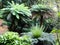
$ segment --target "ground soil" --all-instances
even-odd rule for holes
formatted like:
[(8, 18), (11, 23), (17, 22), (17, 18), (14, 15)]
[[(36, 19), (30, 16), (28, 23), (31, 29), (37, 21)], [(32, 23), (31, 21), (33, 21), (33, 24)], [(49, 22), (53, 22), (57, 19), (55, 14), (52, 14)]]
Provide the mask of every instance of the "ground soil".
[(3, 21), (5, 20), (0, 19), (0, 34), (1, 34), (5, 33), (8, 29), (8, 26), (7, 25), (3, 25)]

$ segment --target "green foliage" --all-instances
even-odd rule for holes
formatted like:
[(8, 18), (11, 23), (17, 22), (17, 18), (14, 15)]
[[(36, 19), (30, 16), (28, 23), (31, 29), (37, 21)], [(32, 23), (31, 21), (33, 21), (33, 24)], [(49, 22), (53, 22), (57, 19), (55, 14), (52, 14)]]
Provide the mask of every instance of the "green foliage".
[(13, 1), (11, 5), (11, 3), (9, 3), (10, 5), (6, 8), (1, 9), (5, 11), (10, 11), (11, 14), (15, 16), (16, 16), (16, 17), (18, 20), (20, 15), (19, 14), (23, 15), (24, 16), (31, 16), (31, 13), (29, 9), (27, 9), (29, 8), (24, 6), (26, 5), (22, 4), (20, 5), (16, 3), (16, 5)]
[[(1, 9), (2, 12), (3, 10), (2, 16), (3, 14), (3, 19), (4, 19), (10, 22), (11, 25), (9, 26), (10, 28), (10, 30), (16, 30), (16, 29), (19, 30), (23, 30), (23, 29), (26, 23), (27, 24), (31, 24), (29, 22), (31, 21), (30, 16), (31, 16), (31, 12), (29, 8), (23, 4), (14, 3), (13, 0), (11, 4), (10, 2), (9, 5), (5, 8)], [(13, 26), (13, 29), (12, 28)]]
[(60, 29), (52, 28), (54, 29), (50, 32), (54, 34), (55, 34), (56, 40), (56, 45), (59, 45), (60, 43), (59, 39), (60, 41), (59, 37), (60, 38), (59, 34), (60, 36)]
[(41, 37), (39, 38), (38, 39), (43, 42), (44, 45), (55, 45), (56, 44), (56, 40), (54, 36), (51, 34), (47, 33), (43, 33)]
[[(24, 4), (19, 5), (19, 4), (14, 4), (14, 2), (12, 2), (12, 4), (10, 4), (11, 5), (11, 9), (14, 10), (14, 11), (12, 11), (14, 16), (16, 12), (22, 14), (23, 15), (31, 16), (31, 13), (30, 10), (28, 9), (29, 8), (24, 5)], [(18, 8), (17, 7), (18, 7)], [(14, 12), (15, 11), (15, 12)]]
[(59, 45), (58, 41), (57, 43), (56, 41), (56, 45)]
[(30, 42), (30, 38), (27, 36), (25, 36), (19, 37), (18, 33), (14, 32), (8, 32), (2, 35), (0, 35), (0, 45), (30, 45), (31, 43)]
[(45, 12), (46, 10), (50, 10), (49, 9), (46, 5), (38, 4), (37, 5), (33, 5), (31, 9), (31, 11), (36, 11), (37, 12), (41, 11)]
[[(51, 28), (50, 24), (53, 24), (55, 17), (54, 12), (51, 8), (46, 5), (38, 4), (34, 5), (33, 5), (31, 9), (33, 16), (33, 21), (34, 19), (36, 24), (36, 22), (39, 23), (40, 25), (44, 25), (46, 30), (44, 31), (48, 32), (47, 29), (50, 28), (51, 30), (49, 31), (51, 31), (53, 27), (51, 29), (50, 26)], [(37, 21), (38, 21), (39, 22), (37, 22)]]
[[(28, 37), (32, 36), (31, 38), (32, 42), (31, 41), (32, 45), (39, 45), (37, 44), (44, 45), (55, 45), (56, 44), (56, 40), (54, 36), (53, 35), (48, 33), (42, 32), (42, 35), (37, 38), (38, 37), (33, 37), (33, 34), (32, 35), (30, 31), (29, 33), (26, 34), (30, 36)], [(38, 32), (35, 33), (38, 34)]]
[(33, 37), (37, 38), (41, 36), (43, 32), (44, 28), (43, 26), (39, 27), (37, 24), (36, 26), (32, 26), (31, 29), (31, 30)]
[(60, 33), (60, 29), (53, 28), (51, 32), (52, 33)]
[[(32, 38), (29, 40), (33, 41), (30, 43), (33, 45), (39, 45), (37, 44), (42, 45), (55, 45), (56, 44), (56, 40), (54, 36), (52, 34), (46, 33), (42, 31), (43, 29), (43, 27), (36, 26), (32, 26), (34, 27), (31, 27), (31, 32), (25, 33), (23, 33), (23, 35), (27, 35), (27, 36)], [(33, 28), (33, 33), (32, 31)]]
[(44, 45), (55, 45), (56, 43), (55, 37), (51, 34), (47, 33), (45, 33), (43, 32), (41, 36), (37, 38), (32, 38), (32, 45), (39, 45), (37, 44)]
[(58, 17), (60, 17), (60, 12), (57, 13)]
[(46, 33), (42, 33), (42, 35), (40, 37), (36, 38), (31, 37), (27, 35), (24, 35), (19, 37), (18, 33), (14, 32), (6, 32), (5, 34), (1, 35), (0, 36), (0, 45), (32, 45), (30, 44), (35, 45), (39, 44), (38, 43), (38, 42), (42, 42), (42, 44), (47, 45), (47, 44), (52, 45), (50, 44), (55, 45), (55, 40), (53, 36), (53, 35)]
[(56, 28), (59, 29), (60, 29), (60, 12), (57, 12), (58, 18), (56, 25)]
[[(30, 20), (30, 16), (33, 16), (31, 15), (31, 11), (33, 12), (37, 12), (36, 16), (34, 18), (36, 17), (36, 20), (39, 20), (37, 22), (39, 21), (42, 20), (43, 22), (42, 23), (40, 22), (41, 24), (46, 23), (44, 22), (46, 17), (46, 18), (50, 16), (51, 17), (52, 15), (50, 15), (51, 14), (51, 11), (50, 8), (46, 6), (47, 5), (37, 4), (37, 5), (34, 5), (31, 7), (31, 11), (30, 10), (27, 6), (24, 5), (24, 4), (19, 4), (12, 1), (12, 0), (5, 0), (6, 2), (5, 3), (7, 4), (7, 7), (2, 9), (2, 8), (0, 13), (0, 18), (2, 18), (7, 20), (10, 21), (11, 24), (10, 29), (13, 28), (12, 30), (16, 31), (15, 30), (20, 30), (18, 32), (20, 31), (20, 33), (23, 28), (25, 29), (24, 27), (30, 27), (27, 24), (30, 24), (29, 21), (32, 21)], [(55, 40), (54, 37), (52, 37), (52, 35), (49, 34), (49, 33), (45, 33), (43, 32), (44, 31), (44, 27), (42, 26), (41, 27), (37, 25), (36, 26), (32, 26), (30, 30), (31, 30), (32, 36), (31, 35), (28, 36), (28, 35), (23, 35), (23, 36), (19, 37), (18, 33), (14, 33), (14, 32), (8, 32), (2, 35), (0, 35), (0, 45), (31, 45), (31, 43), (33, 43), (33, 45), (37, 44), (38, 45), (38, 43), (41, 41), (44, 45), (55, 45)], [(34, 2), (33, 2), (33, 0), (27, 0), (28, 3), (25, 2), (25, 0), (23, 1), (23, 0), (19, 0), (25, 3), (26, 5), (30, 5), (30, 6), (35, 3), (34, 2), (36, 2), (37, 0), (34, 0)], [(50, 22), (52, 22), (51, 19), (46, 19), (46, 22), (48, 22), (46, 24)], [(7, 1), (10, 1), (8, 2), (9, 3), (9, 5), (7, 4)], [(42, 1), (43, 2), (42, 0), (38, 0), (38, 1)], [(60, 13), (57, 14), (60, 16)], [(12, 3), (9, 3), (10, 2), (12, 1)], [(15, 2), (16, 0), (14, 0)], [(5, 24), (7, 23), (5, 22)], [(34, 23), (36, 23), (35, 21)], [(59, 32), (59, 31), (56, 31)], [(48, 14), (46, 15), (46, 14)], [(37, 19), (37, 18), (39, 18)], [(55, 32), (53, 31), (53, 32)], [(35, 39), (37, 39), (35, 40)], [(31, 2), (30, 2), (31, 1)], [(32, 2), (33, 2), (33, 3)], [(5, 5), (5, 4), (4, 4)], [(45, 14), (45, 15), (44, 15)], [(41, 18), (42, 17), (42, 18)], [(17, 29), (18, 28), (18, 29)], [(28, 30), (28, 29), (27, 29)], [(30, 37), (31, 36), (31, 37)], [(40, 45), (40, 44), (39, 45)]]
[[(37, 25), (36, 26), (32, 26), (31, 29), (31, 33), (33, 33), (29, 36), (32, 36), (32, 44), (35, 45), (41, 44), (42, 45), (42, 44), (45, 45), (55, 45), (55, 41), (56, 41), (54, 36), (51, 34), (43, 32), (44, 31), (44, 27), (42, 25), (41, 27)], [(39, 44), (39, 42), (40, 42), (40, 43)]]
[(19, 45), (20, 43), (20, 39), (17, 33), (12, 32), (8, 32), (2, 35), (0, 35), (0, 44), (3, 45)]
[(0, 18), (3, 18), (3, 14), (2, 16), (3, 11), (0, 10)]
[(21, 38), (20, 36), (21, 42), (21, 44), (24, 45), (31, 45), (31, 38), (29, 36), (25, 35), (24, 34)]

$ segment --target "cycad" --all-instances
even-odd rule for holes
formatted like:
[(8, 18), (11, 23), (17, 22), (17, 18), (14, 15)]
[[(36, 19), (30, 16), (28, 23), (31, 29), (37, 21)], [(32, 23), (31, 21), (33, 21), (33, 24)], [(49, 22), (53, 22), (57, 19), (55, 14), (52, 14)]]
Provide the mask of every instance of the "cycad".
[[(12, 1), (12, 3), (8, 3), (10, 4), (5, 8), (1, 9), (3, 12), (4, 10), (3, 15), (5, 18), (7, 20), (11, 22), (11, 24), (10, 29), (13, 30), (17, 30), (15, 29), (19, 30), (21, 29), (21, 31), (23, 26), (24, 28), (24, 25), (30, 21), (30, 18), (29, 17), (31, 16), (31, 12), (29, 8), (23, 4), (19, 4), (15, 3)], [(12, 28), (13, 26), (13, 29), (11, 29)], [(18, 29), (18, 28), (19, 28), (20, 29)]]
[[(46, 5), (38, 4), (37, 5), (33, 5), (31, 9), (32, 13), (33, 17), (32, 15), (32, 20), (36, 21), (33, 23), (37, 23), (35, 22), (39, 23), (41, 25), (39, 26), (44, 25), (45, 26), (45, 30), (44, 31), (49, 33), (49, 31), (50, 33), (53, 27), (53, 24), (51, 27), (51, 23), (52, 25), (55, 20), (56, 23), (55, 18), (56, 20), (55, 15), (55, 14), (53, 10), (54, 9), (52, 9)], [(37, 22), (37, 21), (38, 21), (39, 22)]]
[(38, 5), (33, 5), (31, 8), (32, 13), (33, 15), (33, 19), (37, 18), (38, 19), (40, 20), (40, 24), (42, 25), (45, 19), (52, 18), (53, 18), (54, 14), (54, 11), (49, 7), (47, 5), (37, 4)]
[(7, 6), (9, 7), (1, 9), (5, 11), (11, 11), (9, 12), (13, 14), (11, 15), (15, 15), (18, 20), (20, 15), (18, 14), (20, 14), (24, 16), (31, 16), (31, 13), (29, 9), (28, 10), (28, 6), (27, 8), (24, 4), (17, 4), (16, 2), (16, 4), (12, 1), (13, 2), (8, 4), (11, 4)]

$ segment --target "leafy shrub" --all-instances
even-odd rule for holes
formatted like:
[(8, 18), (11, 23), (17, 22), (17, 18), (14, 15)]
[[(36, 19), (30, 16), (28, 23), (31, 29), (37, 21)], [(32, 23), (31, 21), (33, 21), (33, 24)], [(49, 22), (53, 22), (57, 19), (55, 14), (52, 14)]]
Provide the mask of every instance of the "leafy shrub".
[(21, 38), (20, 36), (21, 42), (21, 44), (24, 45), (31, 45), (31, 38), (29, 36), (25, 35), (24, 34)]
[(0, 45), (30, 45), (31, 44), (30, 41), (29, 37), (25, 36), (19, 37), (18, 33), (14, 32), (8, 32), (2, 35), (0, 35)]
[(14, 45), (12, 44), (17, 45), (20, 43), (20, 39), (17, 33), (12, 32), (8, 32), (2, 35), (0, 35), (0, 44), (3, 45)]

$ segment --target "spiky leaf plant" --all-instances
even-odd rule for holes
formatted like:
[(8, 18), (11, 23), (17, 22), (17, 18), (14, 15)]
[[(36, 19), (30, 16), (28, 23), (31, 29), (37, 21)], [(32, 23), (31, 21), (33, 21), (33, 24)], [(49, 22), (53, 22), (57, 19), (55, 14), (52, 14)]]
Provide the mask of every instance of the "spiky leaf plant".
[(28, 6), (27, 8), (24, 4), (17, 4), (16, 2), (16, 4), (12, 1), (13, 2), (8, 4), (11, 4), (6, 8), (1, 9), (5, 11), (10, 11), (11, 14), (15, 16), (16, 16), (16, 17), (18, 20), (20, 15), (19, 14), (23, 15), (24, 16), (31, 16), (31, 13), (29, 9), (28, 10)]
[(37, 38), (41, 36), (43, 32), (44, 28), (43, 26), (39, 27), (37, 24), (36, 26), (32, 26), (31, 29), (31, 30), (33, 37)]
[(37, 4), (39, 5), (33, 5), (31, 9), (31, 11), (38, 11), (36, 12), (40, 11), (44, 11), (49, 9), (45, 6), (47, 5)]
[[(19, 4), (15, 3), (12, 1), (12, 3), (8, 3), (10, 4), (5, 8), (4, 8), (0, 10), (4, 11), (2, 15), (3, 15), (4, 19), (11, 22), (11, 24), (10, 28), (11, 30), (15, 30), (15, 29), (20, 30), (21, 28), (21, 31), (23, 27), (24, 29), (25, 24), (28, 24), (26, 23), (31, 24), (29, 22), (31, 21), (29, 17), (31, 16), (31, 12), (29, 8), (23, 4)], [(12, 29), (11, 28), (13, 27), (13, 29)], [(18, 32), (19, 32), (19, 31), (18, 30)]]

